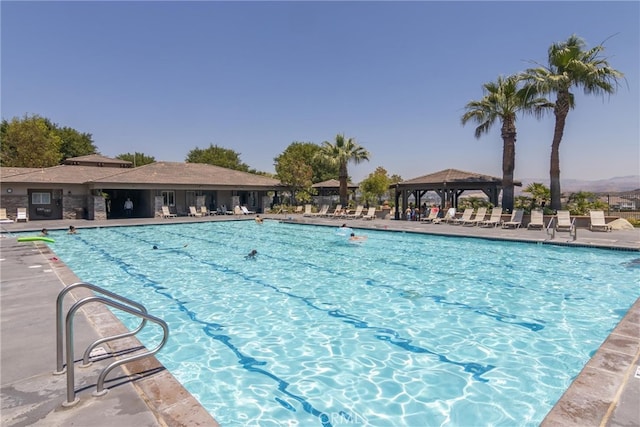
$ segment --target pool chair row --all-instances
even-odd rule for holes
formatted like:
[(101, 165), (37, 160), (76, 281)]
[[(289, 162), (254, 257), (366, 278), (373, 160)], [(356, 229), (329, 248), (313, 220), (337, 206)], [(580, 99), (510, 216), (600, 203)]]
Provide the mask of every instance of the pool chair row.
[[(26, 208), (17, 208), (17, 214), (15, 219), (15, 222), (22, 222), (20, 221), (28, 222), (29, 220)], [(8, 217), (7, 215), (6, 208), (0, 208), (0, 222), (13, 222), (14, 220)]]
[[(496, 227), (501, 226), (504, 228), (519, 228), (522, 221), (522, 216), (523, 212), (519, 210), (514, 211), (509, 221), (502, 221), (502, 207), (494, 207), (487, 219), (487, 207), (479, 207), (476, 213), (473, 208), (468, 208), (464, 210), (460, 218), (455, 218), (455, 211), (452, 215), (448, 212), (443, 220), (452, 224), (453, 225), (472, 226), (487, 227)], [(450, 218), (446, 219), (448, 215)]]

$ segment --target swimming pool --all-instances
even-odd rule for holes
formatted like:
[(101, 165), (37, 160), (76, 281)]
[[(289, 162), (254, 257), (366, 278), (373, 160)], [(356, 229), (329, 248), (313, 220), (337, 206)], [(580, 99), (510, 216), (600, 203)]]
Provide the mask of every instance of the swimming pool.
[[(119, 227), (81, 230), (76, 236), (52, 231), (56, 243), (50, 247), (80, 278), (143, 303), (151, 313), (166, 319), (171, 329), (170, 341), (157, 357), (222, 425), (366, 425), (370, 426), (507, 425), (538, 425), (580, 370), (639, 295), (638, 269), (625, 266), (637, 253), (375, 231), (357, 232), (369, 235), (366, 243), (350, 244), (328, 227), (237, 221), (132, 227)], [(259, 253), (255, 260), (245, 260), (245, 255), (254, 247)], [(156, 337), (142, 335), (140, 340), (157, 342)]]

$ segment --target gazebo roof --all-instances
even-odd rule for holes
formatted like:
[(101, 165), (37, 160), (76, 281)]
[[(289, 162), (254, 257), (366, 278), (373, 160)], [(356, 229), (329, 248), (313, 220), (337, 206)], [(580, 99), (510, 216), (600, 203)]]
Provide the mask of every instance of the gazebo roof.
[[(313, 188), (324, 189), (339, 189), (340, 185), (340, 184), (339, 180), (333, 179), (313, 184), (312, 186)], [(348, 183), (347, 186), (348, 189), (357, 189), (359, 186), (352, 183)]]
[[(393, 184), (390, 188), (399, 188), (410, 189), (408, 188), (421, 189), (455, 188), (462, 189), (478, 189), (490, 185), (494, 185), (501, 187), (502, 182), (501, 178), (491, 176), (473, 172), (462, 171), (457, 169), (446, 169), (441, 171), (411, 179), (403, 181), (397, 184)], [(518, 186), (522, 186), (521, 181), (514, 181), (514, 185)]]

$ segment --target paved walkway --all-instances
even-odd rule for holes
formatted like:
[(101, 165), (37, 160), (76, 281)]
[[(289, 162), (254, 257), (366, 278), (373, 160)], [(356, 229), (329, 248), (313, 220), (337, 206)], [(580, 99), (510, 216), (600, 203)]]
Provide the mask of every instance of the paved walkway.
[[(85, 345), (101, 337), (122, 333), (125, 329), (113, 314), (101, 305), (90, 304), (79, 310), (75, 323), (75, 362), (75, 393), (79, 403), (69, 407), (61, 405), (67, 401), (66, 375), (53, 375), (56, 365), (55, 322), (55, 298), (64, 287), (79, 280), (44, 243), (17, 243), (13, 232), (65, 229), (72, 225), (78, 228), (206, 221), (245, 220), (253, 217), (216, 216), (200, 218), (184, 217), (169, 219), (138, 219), (101, 221), (71, 220), (0, 224), (0, 317), (1, 347), (0, 374), (2, 399), (0, 424), (4, 426), (59, 425), (94, 426), (217, 426), (216, 422), (154, 357), (129, 364), (110, 373), (104, 387), (110, 391), (102, 397), (93, 396), (99, 371), (125, 350), (140, 347), (140, 343), (131, 338), (102, 345), (108, 354), (85, 369), (79, 367)], [(542, 426), (640, 426), (640, 361), (640, 298), (590, 361), (543, 422)], [(300, 215), (264, 215), (263, 218), (335, 227), (338, 223), (347, 222), (350, 227), (434, 234), (608, 248), (623, 250), (640, 251), (640, 229), (604, 233), (579, 229), (575, 238), (567, 233), (559, 233), (552, 237), (544, 231), (493, 229), (377, 219), (372, 221), (304, 217)], [(67, 296), (66, 307), (89, 294), (86, 290), (76, 289)]]

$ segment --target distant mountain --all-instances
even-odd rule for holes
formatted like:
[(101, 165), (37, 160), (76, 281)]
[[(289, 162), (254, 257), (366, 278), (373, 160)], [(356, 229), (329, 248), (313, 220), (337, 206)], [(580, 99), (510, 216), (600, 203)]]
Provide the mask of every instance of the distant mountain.
[[(561, 179), (561, 189), (563, 193), (583, 191), (597, 193), (610, 193), (627, 192), (640, 189), (640, 175), (631, 175), (629, 176), (617, 177), (601, 180), (591, 180)], [(549, 188), (549, 178), (524, 178), (520, 180), (523, 184), (522, 188), (516, 187), (516, 192), (519, 193), (530, 184), (535, 182), (543, 184)]]

